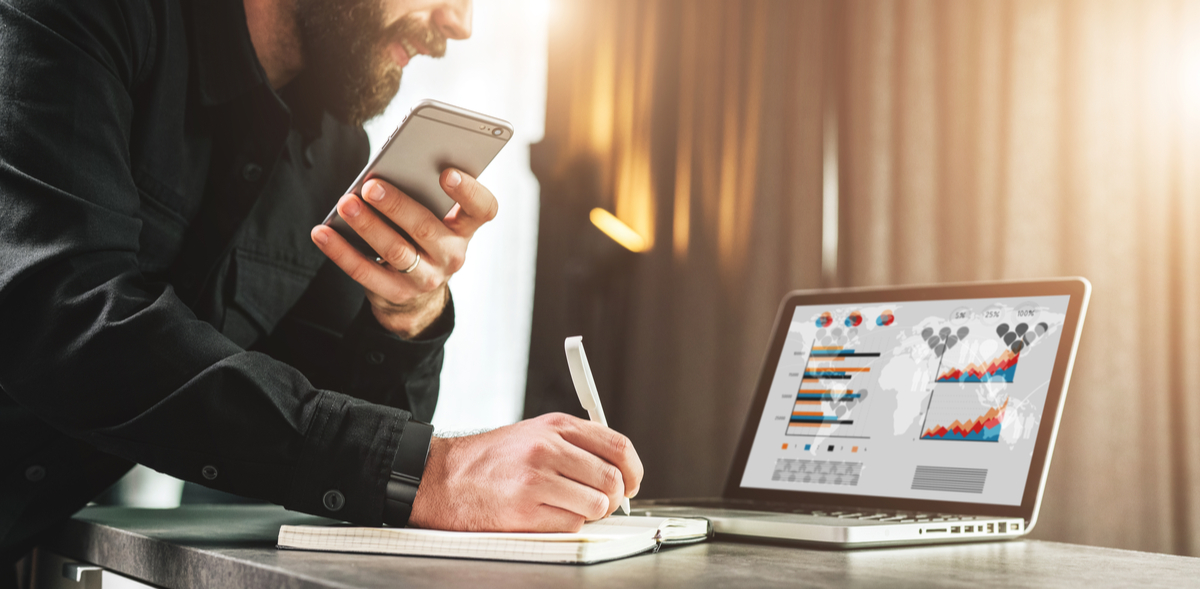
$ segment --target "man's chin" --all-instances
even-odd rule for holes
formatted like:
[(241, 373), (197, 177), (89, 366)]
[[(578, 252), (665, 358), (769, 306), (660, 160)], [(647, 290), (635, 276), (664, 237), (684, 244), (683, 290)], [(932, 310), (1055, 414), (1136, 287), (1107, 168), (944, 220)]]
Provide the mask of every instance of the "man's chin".
[(339, 122), (355, 126), (359, 126), (384, 113), (398, 92), (400, 80), (400, 73), (397, 69), (394, 74), (388, 73), (374, 85), (342, 85), (336, 90), (326, 92), (325, 109)]

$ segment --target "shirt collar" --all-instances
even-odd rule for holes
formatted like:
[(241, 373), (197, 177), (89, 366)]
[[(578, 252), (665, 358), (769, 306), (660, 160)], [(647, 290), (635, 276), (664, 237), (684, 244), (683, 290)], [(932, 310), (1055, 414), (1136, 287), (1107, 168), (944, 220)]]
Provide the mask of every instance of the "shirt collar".
[(210, 106), (228, 102), (248, 92), (258, 85), (267, 84), (267, 77), (258, 61), (248, 29), (243, 0), (186, 0), (184, 6), (188, 20), (196, 82), (202, 104)]
[[(243, 0), (184, 0), (189, 21), (193, 56), (192, 63), (196, 73), (196, 83), (202, 105), (211, 106), (227, 103), (261, 86), (269, 92), (273, 92), (266, 74), (258, 60), (247, 25)], [(325, 111), (315, 101), (316, 92), (307, 91), (304, 81), (309, 77), (303, 72), (277, 95), (291, 113), (294, 123), (308, 142), (321, 136), (321, 122)]]
[(304, 135), (307, 142), (317, 138), (321, 135), (321, 127), (325, 112), (317, 98), (320, 94), (315, 86), (317, 82), (308, 71), (303, 71), (295, 79), (282, 89), (280, 94), (290, 111), (297, 129)]

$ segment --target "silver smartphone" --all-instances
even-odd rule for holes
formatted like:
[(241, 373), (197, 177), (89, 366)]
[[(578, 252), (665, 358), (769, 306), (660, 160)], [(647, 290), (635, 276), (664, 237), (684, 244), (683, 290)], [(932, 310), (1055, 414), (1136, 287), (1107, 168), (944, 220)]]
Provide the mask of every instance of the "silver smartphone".
[[(443, 219), (456, 204), (440, 186), (440, 175), (445, 169), (453, 167), (477, 178), (513, 136), (512, 126), (506, 121), (433, 100), (425, 100), (415, 106), (345, 193), (360, 195), (364, 183), (376, 177), (393, 185)], [(323, 223), (339, 233), (360, 251), (372, 258), (378, 255), (340, 216), (335, 206)], [(408, 234), (380, 213), (381, 218), (408, 239)]]

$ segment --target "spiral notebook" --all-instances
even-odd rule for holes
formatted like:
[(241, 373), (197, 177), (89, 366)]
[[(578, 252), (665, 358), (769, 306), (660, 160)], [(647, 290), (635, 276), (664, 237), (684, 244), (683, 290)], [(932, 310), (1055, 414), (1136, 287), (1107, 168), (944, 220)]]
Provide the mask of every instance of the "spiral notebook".
[(277, 546), (284, 549), (442, 557), (557, 563), (588, 564), (618, 559), (657, 549), (661, 545), (681, 544), (703, 541), (711, 535), (711, 524), (704, 519), (633, 516), (614, 516), (586, 524), (576, 533), (479, 533), (384, 527), (357, 527), (346, 525), (320, 526), (283, 525), (280, 529)]

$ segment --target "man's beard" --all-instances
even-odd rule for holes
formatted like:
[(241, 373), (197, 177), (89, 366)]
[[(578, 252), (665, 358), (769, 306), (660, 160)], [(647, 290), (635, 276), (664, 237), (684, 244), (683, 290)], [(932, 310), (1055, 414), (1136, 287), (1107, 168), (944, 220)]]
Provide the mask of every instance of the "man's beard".
[(446, 38), (409, 14), (390, 26), (383, 26), (385, 17), (384, 0), (296, 0), (297, 26), (305, 56), (306, 75), (311, 77), (309, 87), (318, 94), (322, 104), (336, 119), (357, 126), (383, 112), (397, 93), (402, 71), (387, 48), (389, 43), (405, 37), (422, 46), (436, 58), (445, 54)]

